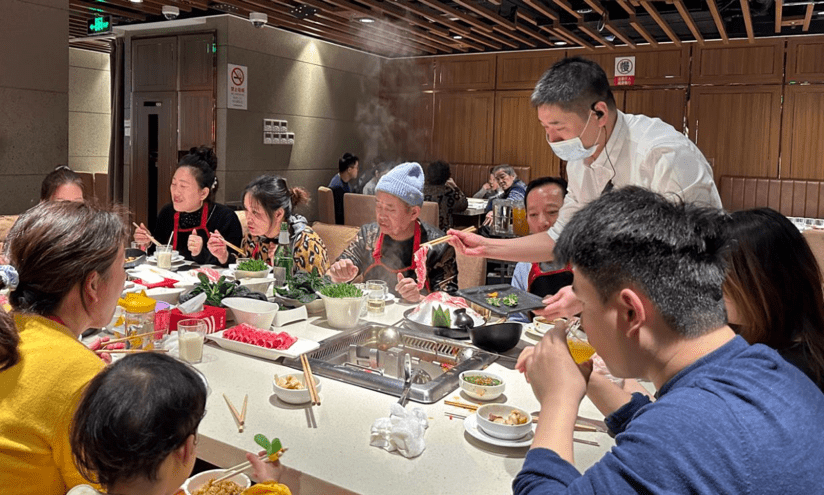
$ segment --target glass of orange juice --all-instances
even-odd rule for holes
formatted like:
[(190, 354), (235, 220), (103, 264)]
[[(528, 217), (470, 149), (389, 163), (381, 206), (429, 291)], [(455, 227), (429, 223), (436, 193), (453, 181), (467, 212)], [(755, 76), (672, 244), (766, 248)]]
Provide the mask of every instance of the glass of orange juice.
[(580, 325), (577, 321), (570, 325), (566, 337), (569, 350), (576, 364), (580, 364), (585, 362), (590, 359), (595, 352), (595, 349), (589, 344), (585, 333), (580, 329)]

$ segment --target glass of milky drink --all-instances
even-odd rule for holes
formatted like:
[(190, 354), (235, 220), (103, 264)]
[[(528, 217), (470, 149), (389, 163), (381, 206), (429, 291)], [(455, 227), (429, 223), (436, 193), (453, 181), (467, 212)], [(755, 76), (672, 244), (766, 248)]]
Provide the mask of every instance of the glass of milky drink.
[(204, 340), (206, 332), (206, 324), (203, 320), (195, 319), (182, 320), (178, 324), (179, 352), (179, 358), (189, 363), (199, 363), (202, 359)]
[(157, 262), (157, 267), (163, 269), (171, 270), (172, 258), (172, 247), (168, 245), (162, 245), (156, 247), (155, 254)]

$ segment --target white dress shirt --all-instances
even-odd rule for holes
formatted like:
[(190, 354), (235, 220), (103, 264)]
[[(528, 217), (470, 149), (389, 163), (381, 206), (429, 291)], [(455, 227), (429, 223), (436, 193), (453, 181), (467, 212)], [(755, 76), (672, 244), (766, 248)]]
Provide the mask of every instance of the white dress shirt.
[(583, 159), (567, 163), (568, 191), (556, 222), (547, 233), (555, 242), (576, 211), (600, 196), (610, 179), (616, 188), (629, 185), (640, 186), (664, 195), (719, 208), (723, 207), (713, 177), (712, 169), (700, 150), (686, 136), (659, 119), (640, 115), (624, 114), (618, 110), (616, 124), (605, 148), (591, 165), (585, 165)]

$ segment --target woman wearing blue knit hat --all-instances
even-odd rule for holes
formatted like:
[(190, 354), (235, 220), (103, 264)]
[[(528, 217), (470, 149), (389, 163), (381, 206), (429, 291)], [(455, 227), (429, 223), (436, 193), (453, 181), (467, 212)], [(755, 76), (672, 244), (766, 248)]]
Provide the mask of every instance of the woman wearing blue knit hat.
[[(380, 279), (385, 281), (395, 294), (410, 302), (419, 302), (427, 292), (439, 291), (452, 292), (457, 291), (457, 269), (454, 248), (444, 243), (432, 247), (427, 254), (424, 267), (417, 266), (413, 255), (423, 243), (445, 236), (438, 228), (419, 221), (423, 197), (424, 173), (419, 163), (410, 162), (398, 165), (380, 179), (376, 188), (376, 222), (362, 226), (356, 239), (341, 255), (327, 272), (334, 282), (348, 282), (360, 275), (366, 280)], [(417, 273), (422, 273), (425, 267), (426, 278), (420, 281)]]

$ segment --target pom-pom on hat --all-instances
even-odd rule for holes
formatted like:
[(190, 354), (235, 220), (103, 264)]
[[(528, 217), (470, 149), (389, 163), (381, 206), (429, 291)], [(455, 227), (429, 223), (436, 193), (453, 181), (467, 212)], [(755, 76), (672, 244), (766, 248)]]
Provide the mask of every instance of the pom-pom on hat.
[(382, 191), (395, 196), (411, 206), (422, 206), (423, 198), (424, 173), (420, 165), (415, 162), (407, 162), (396, 166), (382, 177), (379, 181), (376, 187), (376, 191)]

